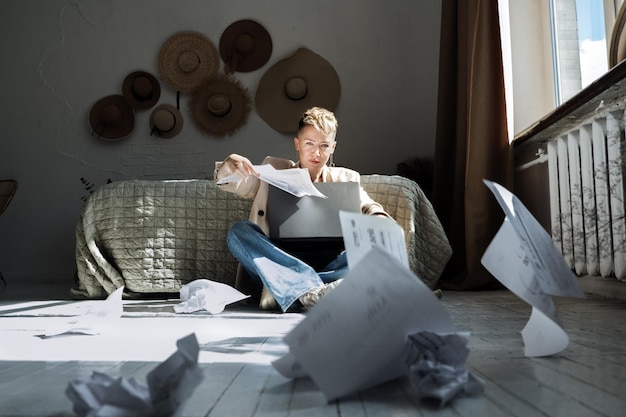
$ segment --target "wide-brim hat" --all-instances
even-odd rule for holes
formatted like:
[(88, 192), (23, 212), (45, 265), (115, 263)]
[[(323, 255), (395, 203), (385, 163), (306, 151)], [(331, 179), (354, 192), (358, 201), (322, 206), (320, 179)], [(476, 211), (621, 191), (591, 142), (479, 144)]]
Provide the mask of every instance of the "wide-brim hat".
[(205, 85), (194, 92), (189, 102), (189, 107), (192, 116), (198, 127), (211, 136), (220, 137), (231, 135), (247, 122), (251, 108), (251, 97), (246, 87), (239, 81), (230, 76), (223, 75), (210, 81)]
[(257, 111), (264, 121), (273, 128), (281, 132), (296, 132), (298, 128), (298, 122), (304, 112), (314, 106), (323, 107), (331, 111), (335, 110), (338, 104), (340, 96), (340, 82), (336, 71), (326, 59), (306, 48), (300, 48), (292, 55), (278, 62), (268, 69), (259, 82), (256, 93), (255, 100)]
[(158, 64), (160, 75), (164, 82), (177, 91), (186, 92), (191, 92), (205, 83), (209, 79), (216, 75), (219, 69), (220, 59), (217, 49), (211, 40), (203, 34), (195, 32), (182, 32), (173, 35), (164, 42), (159, 51)]
[(137, 109), (147, 109), (152, 107), (159, 101), (161, 90), (160, 85), (157, 79), (150, 73), (143, 71), (136, 71), (129, 74), (124, 80), (122, 86), (122, 94), (131, 105)]
[(233, 23), (226, 28), (221, 37), (219, 45), (221, 57), (225, 64), (224, 70), (227, 74), (231, 74), (235, 72), (251, 72), (263, 66), (269, 59), (271, 55), (273, 46), (271, 37), (265, 28), (257, 22), (252, 20), (244, 19)]
[(149, 123), (150, 125), (151, 135), (155, 135), (164, 138), (171, 138), (177, 135), (183, 129), (184, 119), (182, 113), (175, 106), (168, 104), (162, 104), (154, 108), (151, 114)]
[(123, 139), (130, 135), (134, 127), (135, 121), (135, 114), (134, 109), (122, 95), (117, 94), (107, 96), (100, 99), (91, 107), (88, 117), (88, 122), (93, 135), (100, 139), (109, 140), (118, 140)]

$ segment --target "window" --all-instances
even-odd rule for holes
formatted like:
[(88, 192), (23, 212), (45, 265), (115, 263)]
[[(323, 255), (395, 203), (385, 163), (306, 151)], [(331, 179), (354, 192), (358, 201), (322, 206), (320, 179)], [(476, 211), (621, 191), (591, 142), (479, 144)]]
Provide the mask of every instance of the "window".
[(608, 70), (608, 49), (614, 21), (623, 0), (499, 0), (502, 16), (503, 54), (508, 94), (513, 97), (507, 103), (508, 112), (512, 114), (513, 134), (520, 133), (580, 91)]
[(604, 0), (550, 0), (550, 12), (552, 45), (554, 66), (555, 94), (555, 101), (557, 105), (563, 103), (603, 74), (608, 70), (607, 37), (605, 27)]
[(602, 0), (577, 0), (576, 5), (577, 11), (579, 51), (581, 74), (581, 87), (584, 88), (602, 75), (607, 72), (608, 68), (608, 46), (607, 38), (610, 38), (605, 30), (604, 7)]

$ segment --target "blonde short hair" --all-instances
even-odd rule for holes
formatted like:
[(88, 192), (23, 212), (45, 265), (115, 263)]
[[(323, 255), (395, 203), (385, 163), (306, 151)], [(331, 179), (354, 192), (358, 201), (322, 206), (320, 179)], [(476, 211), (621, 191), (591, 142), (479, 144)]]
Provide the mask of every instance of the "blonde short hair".
[(303, 116), (300, 120), (298, 129), (299, 131), (307, 125), (312, 125), (320, 132), (326, 136), (331, 136), (334, 141), (337, 132), (338, 124), (334, 113), (324, 108), (318, 107), (312, 107), (304, 112)]

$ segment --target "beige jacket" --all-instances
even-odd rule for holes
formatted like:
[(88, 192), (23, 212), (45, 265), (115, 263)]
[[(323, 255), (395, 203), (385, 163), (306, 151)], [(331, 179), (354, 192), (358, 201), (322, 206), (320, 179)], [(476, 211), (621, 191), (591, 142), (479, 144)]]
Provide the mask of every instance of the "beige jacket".
[[(219, 185), (217, 186), (226, 191), (234, 193), (244, 198), (254, 199), (249, 217), (249, 220), (259, 225), (267, 236), (269, 233), (269, 227), (267, 218), (268, 188), (268, 184), (260, 180), (256, 177), (251, 176), (245, 179), (235, 182)], [(360, 182), (360, 174), (356, 171), (345, 168), (325, 166), (322, 175), (322, 182)], [(391, 217), (380, 204), (373, 200), (361, 186), (360, 196), (362, 213), (370, 215), (381, 215), (387, 217)], [(283, 169), (298, 168), (301, 166), (291, 160), (267, 156), (262, 164), (270, 164), (276, 169)], [(214, 180), (217, 181), (231, 174), (230, 165), (224, 161), (215, 163)]]

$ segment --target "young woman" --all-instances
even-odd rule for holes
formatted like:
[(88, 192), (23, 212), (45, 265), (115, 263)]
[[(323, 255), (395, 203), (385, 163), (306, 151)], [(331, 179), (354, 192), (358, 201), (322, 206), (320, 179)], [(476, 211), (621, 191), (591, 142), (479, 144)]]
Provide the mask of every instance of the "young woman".
[[(269, 230), (267, 218), (268, 184), (258, 179), (258, 175), (249, 159), (237, 154), (232, 154), (221, 162), (217, 162), (214, 175), (215, 182), (234, 174), (241, 179), (218, 186), (224, 190), (235, 193), (241, 197), (254, 199), (249, 220), (236, 222), (228, 233), (227, 242), (231, 252), (258, 287), (263, 287), (260, 303), (261, 309), (275, 309), (277, 303), (284, 312), (292, 306), (310, 308), (329, 290), (335, 287), (347, 270), (346, 252), (340, 251), (335, 258), (322, 267), (314, 267), (301, 256), (286, 251), (278, 247), (268, 238)], [(360, 182), (360, 176), (357, 171), (328, 165), (336, 146), (337, 120), (332, 112), (326, 109), (315, 107), (306, 111), (300, 120), (297, 135), (294, 139), (295, 148), (299, 155), (299, 162), (269, 156), (263, 163), (270, 163), (275, 169), (307, 168), (312, 182)], [(361, 210), (364, 214), (390, 217), (388, 213), (361, 188), (360, 195)]]

